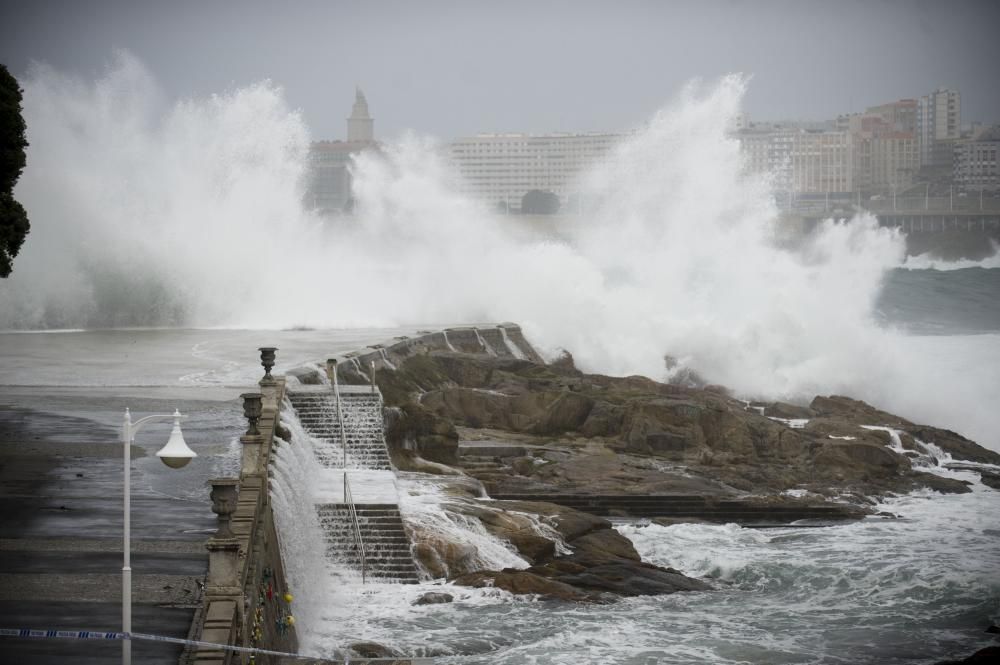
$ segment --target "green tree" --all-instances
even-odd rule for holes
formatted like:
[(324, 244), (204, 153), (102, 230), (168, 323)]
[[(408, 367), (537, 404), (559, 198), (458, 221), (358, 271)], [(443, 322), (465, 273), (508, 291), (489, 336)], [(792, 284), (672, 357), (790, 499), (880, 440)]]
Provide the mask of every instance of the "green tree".
[(26, 127), (22, 114), (22, 91), (17, 81), (4, 65), (0, 64), (0, 277), (7, 278), (12, 270), (12, 261), (19, 251), (30, 228), (26, 210), (13, 196), (13, 189), (21, 174), (26, 163), (25, 149), (28, 144), (26, 137)]
[(535, 214), (548, 215), (555, 214), (559, 211), (560, 203), (558, 196), (552, 192), (537, 190), (530, 190), (522, 197), (521, 208), (521, 214)]

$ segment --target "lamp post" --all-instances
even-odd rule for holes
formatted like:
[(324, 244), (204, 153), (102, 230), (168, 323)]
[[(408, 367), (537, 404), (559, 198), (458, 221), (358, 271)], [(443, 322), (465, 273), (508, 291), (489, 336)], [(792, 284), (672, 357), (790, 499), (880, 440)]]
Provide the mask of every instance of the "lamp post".
[(185, 444), (179, 423), (182, 418), (187, 418), (176, 411), (172, 414), (157, 414), (144, 417), (132, 423), (130, 410), (126, 408), (123, 425), (124, 457), (124, 512), (122, 587), (122, 629), (126, 636), (122, 643), (122, 665), (131, 665), (131, 577), (130, 554), (130, 449), (136, 434), (142, 426), (154, 420), (173, 419), (174, 425), (167, 442), (156, 454), (167, 467), (178, 469), (184, 466), (198, 455)]

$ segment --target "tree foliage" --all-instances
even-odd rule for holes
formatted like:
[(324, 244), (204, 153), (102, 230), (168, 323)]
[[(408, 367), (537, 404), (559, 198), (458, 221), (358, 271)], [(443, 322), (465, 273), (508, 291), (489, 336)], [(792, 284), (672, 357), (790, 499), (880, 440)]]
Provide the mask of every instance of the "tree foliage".
[(559, 211), (560, 203), (558, 196), (551, 192), (539, 190), (529, 190), (522, 198), (521, 209), (522, 214), (539, 214), (546, 215), (555, 214)]
[(8, 277), (12, 269), (12, 261), (19, 251), (29, 230), (29, 223), (26, 211), (20, 203), (13, 198), (13, 189), (26, 164), (25, 148), (28, 144), (26, 137), (26, 127), (22, 114), (22, 92), (17, 81), (4, 65), (0, 64), (0, 277)]

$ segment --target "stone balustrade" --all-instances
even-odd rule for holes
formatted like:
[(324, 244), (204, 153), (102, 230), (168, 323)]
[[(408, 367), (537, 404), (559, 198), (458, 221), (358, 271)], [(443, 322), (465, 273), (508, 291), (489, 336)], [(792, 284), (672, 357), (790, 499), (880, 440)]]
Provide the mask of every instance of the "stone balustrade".
[[(194, 640), (292, 653), (297, 653), (297, 640), (294, 625), (294, 599), (289, 594), (268, 494), (268, 473), (280, 405), (285, 389), (285, 378), (271, 376), (275, 349), (266, 347), (260, 351), (266, 372), (259, 392), (242, 394), (244, 413), (248, 420), (248, 430), (240, 437), (242, 452), (239, 478), (212, 480), (212, 509), (219, 517), (219, 530), (205, 543), (209, 553), (209, 566), (201, 611), (197, 613), (191, 635)], [(275, 657), (259, 654), (255, 656), (206, 647), (187, 652), (181, 662), (193, 665), (269, 664), (278, 662)]]

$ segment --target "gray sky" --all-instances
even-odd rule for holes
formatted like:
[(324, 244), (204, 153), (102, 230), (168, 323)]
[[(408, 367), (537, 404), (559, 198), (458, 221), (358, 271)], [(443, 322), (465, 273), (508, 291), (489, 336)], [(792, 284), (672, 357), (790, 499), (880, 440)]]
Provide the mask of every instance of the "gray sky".
[(283, 87), (291, 106), (302, 110), (315, 138), (343, 138), (356, 82), (365, 89), (379, 137), (393, 137), (406, 128), (447, 138), (484, 131), (615, 131), (635, 124), (673, 97), (686, 80), (738, 71), (753, 74), (745, 109), (752, 119), (822, 119), (894, 99), (919, 96), (943, 85), (961, 90), (963, 121), (1000, 121), (1000, 1), (811, 1), (559, 2), (497, 2), (261, 1), (177, 0), (154, 2), (138, 0), (0, 1), (0, 60), (20, 77), (34, 59), (83, 76), (98, 76), (117, 48), (127, 49), (143, 61), (170, 97), (203, 96), (269, 77)]

